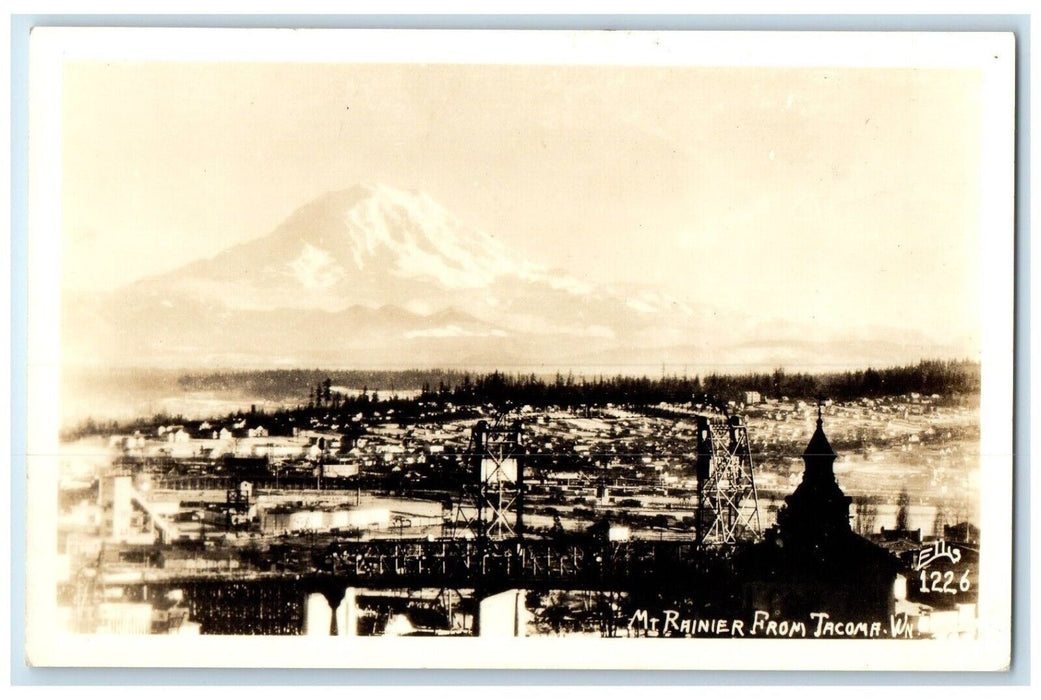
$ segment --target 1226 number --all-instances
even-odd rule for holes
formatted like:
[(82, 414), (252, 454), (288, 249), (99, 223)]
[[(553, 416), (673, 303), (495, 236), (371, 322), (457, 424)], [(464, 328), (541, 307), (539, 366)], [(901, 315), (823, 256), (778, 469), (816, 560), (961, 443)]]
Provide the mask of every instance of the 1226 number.
[(955, 572), (951, 571), (942, 572), (938, 571), (922, 571), (920, 575), (921, 591), (926, 592), (953, 594), (960, 592), (967, 592), (971, 587), (971, 582), (969, 578), (969, 570), (965, 570), (955, 585)]

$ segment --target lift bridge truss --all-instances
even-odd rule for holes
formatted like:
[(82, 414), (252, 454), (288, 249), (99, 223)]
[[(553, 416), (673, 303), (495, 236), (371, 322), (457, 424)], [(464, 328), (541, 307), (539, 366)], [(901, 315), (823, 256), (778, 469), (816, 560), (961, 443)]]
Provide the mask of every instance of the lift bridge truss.
[(757, 539), (762, 531), (752, 460), (746, 425), (738, 416), (727, 416), (724, 411), (720, 416), (697, 412), (694, 416), (697, 424), (697, 447), (696, 468), (698, 483), (698, 506), (696, 538), (699, 544), (708, 547), (732, 545), (742, 540)]
[(493, 423), (483, 420), (479, 421), (472, 430), (466, 458), (467, 475), (452, 525), (455, 535), (466, 534), (482, 541), (519, 537), (524, 535), (524, 456), (523, 431), (520, 421), (507, 422), (503, 413)]

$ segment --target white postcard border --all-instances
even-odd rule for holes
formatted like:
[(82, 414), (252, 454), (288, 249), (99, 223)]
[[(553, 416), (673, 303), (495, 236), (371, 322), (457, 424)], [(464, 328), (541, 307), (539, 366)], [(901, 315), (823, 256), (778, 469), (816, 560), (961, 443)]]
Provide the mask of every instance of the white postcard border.
[[(1011, 34), (869, 33), (482, 31), (414, 30), (53, 29), (35, 29), (30, 46), (30, 99), (28, 473), (27, 652), (33, 664), (84, 666), (447, 668), (583, 668), (871, 670), (994, 670), (1008, 665), (1011, 632), (1012, 368), (1013, 312), (1014, 40)], [(61, 72), (63, 62), (78, 60), (366, 62), (552, 63), (736, 66), (898, 66), (978, 68), (984, 77), (982, 244), (980, 252), (983, 337), (981, 411), (981, 487), (983, 544), (981, 551), (980, 639), (973, 641), (851, 641), (548, 639), (489, 640), (252, 638), (202, 637), (186, 645), (175, 638), (126, 638), (59, 634), (56, 630), (54, 588), (59, 372), (59, 319), (61, 163)]]

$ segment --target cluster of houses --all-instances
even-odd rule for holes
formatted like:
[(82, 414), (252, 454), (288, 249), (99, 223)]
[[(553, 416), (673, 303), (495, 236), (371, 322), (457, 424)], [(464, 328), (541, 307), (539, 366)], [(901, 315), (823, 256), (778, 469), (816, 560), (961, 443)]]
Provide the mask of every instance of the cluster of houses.
[[(150, 435), (137, 434), (112, 437), (112, 444), (131, 457), (160, 457), (176, 463), (192, 463), (197, 475), (230, 458), (257, 462), (260, 473), (275, 477), (323, 478), (361, 476), (365, 487), (394, 484), (394, 488), (438, 488), (437, 476), (462, 466), (475, 418), (440, 420), (433, 414), (415, 423), (396, 423), (390, 415), (368, 422), (363, 431), (315, 419), (307, 428), (294, 428), (289, 435), (270, 433), (261, 416), (249, 415), (230, 421), (158, 426)], [(551, 409), (536, 411), (520, 408), (529, 455), (529, 489), (561, 502), (601, 499), (610, 491), (613, 500), (635, 498), (647, 503), (657, 497), (679, 497), (698, 488), (691, 458), (697, 438), (694, 421), (682, 419), (657, 419), (612, 406), (591, 410)], [(864, 398), (854, 402), (824, 402), (823, 409), (833, 441), (842, 447), (840, 461), (867, 460), (884, 452), (916, 450), (924, 455), (923, 442), (944, 451), (952, 430), (947, 424), (971, 423), (970, 409), (937, 405), (937, 397), (913, 395), (888, 399)], [(759, 487), (787, 493), (801, 474), (798, 449), (809, 437), (818, 406), (805, 401), (764, 398), (756, 392), (747, 392), (744, 403), (730, 408), (746, 418)], [(913, 413), (915, 406), (929, 415)]]

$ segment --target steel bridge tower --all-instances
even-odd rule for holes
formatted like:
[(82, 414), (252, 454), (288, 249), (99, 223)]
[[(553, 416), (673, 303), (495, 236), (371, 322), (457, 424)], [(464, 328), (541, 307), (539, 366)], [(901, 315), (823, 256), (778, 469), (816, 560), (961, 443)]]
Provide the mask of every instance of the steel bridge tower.
[(524, 460), (523, 430), (519, 420), (507, 424), (502, 414), (493, 424), (481, 419), (473, 429), (465, 459), (467, 470), (466, 480), (456, 514), (454, 525), (465, 528), (480, 540), (520, 537), (524, 534), (523, 510), (524, 496), (523, 466)]
[(697, 455), (696, 468), (698, 483), (698, 509), (696, 521), (698, 545), (710, 547), (735, 544), (740, 541), (760, 538), (762, 533), (757, 492), (754, 481), (752, 460), (746, 426), (739, 416), (728, 416), (725, 412), (721, 415), (696, 414), (697, 432)]

